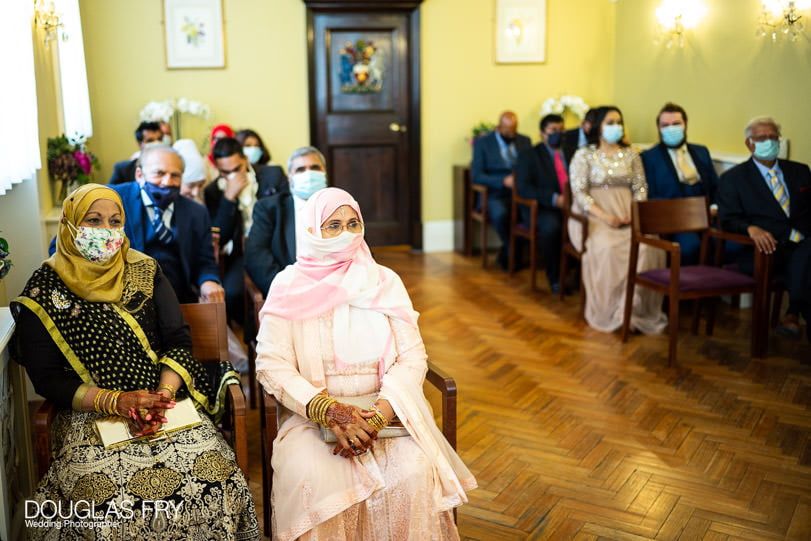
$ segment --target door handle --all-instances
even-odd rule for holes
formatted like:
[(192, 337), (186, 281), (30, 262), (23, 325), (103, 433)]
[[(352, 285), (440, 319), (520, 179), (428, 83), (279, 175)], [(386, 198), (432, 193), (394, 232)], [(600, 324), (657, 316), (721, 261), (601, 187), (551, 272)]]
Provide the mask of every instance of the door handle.
[(399, 124), (395, 122), (391, 122), (388, 127), (390, 131), (395, 132), (405, 133), (407, 130), (407, 126), (405, 125)]

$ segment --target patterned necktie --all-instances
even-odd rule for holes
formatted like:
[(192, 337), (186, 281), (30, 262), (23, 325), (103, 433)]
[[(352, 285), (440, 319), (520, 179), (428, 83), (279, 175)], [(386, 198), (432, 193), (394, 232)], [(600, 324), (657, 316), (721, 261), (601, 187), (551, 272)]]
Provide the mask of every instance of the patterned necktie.
[(781, 182), (780, 182), (774, 169), (769, 169), (768, 171), (770, 186), (775, 198), (785, 213), (789, 216), (789, 197)]
[[(790, 217), (789, 208), (790, 200), (789, 195), (777, 176), (775, 169), (769, 169), (768, 171), (770, 187), (776, 200), (786, 215)], [(804, 235), (797, 230), (792, 228), (788, 239), (793, 242), (799, 242), (804, 239)]]
[(167, 244), (171, 243), (174, 239), (174, 235), (171, 229), (164, 224), (162, 217), (162, 210), (157, 206), (153, 206), (154, 216), (152, 223), (155, 232), (155, 236), (160, 243)]
[(509, 169), (514, 169), (517, 158), (517, 152), (514, 144), (507, 144), (504, 152), (503, 157)]
[(565, 186), (569, 179), (565, 168), (563, 162), (562, 157), (560, 151), (554, 151), (554, 164), (555, 170), (559, 184), (561, 194), (565, 193)]
[(695, 168), (687, 159), (686, 154), (688, 151), (685, 145), (676, 150), (677, 164), (682, 174), (682, 182), (688, 185), (694, 185), (699, 181), (698, 174)]

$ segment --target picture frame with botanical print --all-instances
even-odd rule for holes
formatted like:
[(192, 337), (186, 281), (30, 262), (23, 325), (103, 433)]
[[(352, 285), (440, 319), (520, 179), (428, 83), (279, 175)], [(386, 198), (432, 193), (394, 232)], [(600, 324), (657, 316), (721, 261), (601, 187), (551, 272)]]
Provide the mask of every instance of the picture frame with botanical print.
[(167, 69), (225, 68), (225, 45), (222, 0), (163, 0), (163, 16)]
[(542, 63), (546, 61), (546, 0), (496, 0), (496, 26), (495, 33), (496, 63)]

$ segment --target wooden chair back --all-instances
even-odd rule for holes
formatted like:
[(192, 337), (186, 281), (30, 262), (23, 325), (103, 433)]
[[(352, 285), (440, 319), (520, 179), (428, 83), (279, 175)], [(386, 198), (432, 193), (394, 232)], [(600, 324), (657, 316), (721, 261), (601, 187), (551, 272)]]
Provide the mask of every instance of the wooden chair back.
[[(537, 200), (521, 197), (518, 193), (517, 186), (513, 183), (512, 190), (512, 197), (510, 219), (510, 241), (508, 266), (510, 275), (514, 275), (516, 266), (517, 236), (529, 240), (530, 248), (530, 283), (532, 292), (537, 290), (536, 284), (537, 264), (537, 236), (538, 204)], [(523, 208), (527, 209), (529, 216), (529, 224), (522, 224), (520, 215)]]
[(225, 303), (192, 303), (188, 304), (180, 304), (184, 319), (189, 326), (192, 339), (193, 355), (197, 360), (204, 364), (217, 363), (228, 360), (227, 323)]
[(256, 338), (260, 324), (259, 313), (264, 303), (264, 298), (262, 293), (248, 274), (247, 270), (243, 269), (244, 289), (245, 296), (244, 301), (244, 341), (247, 347), (248, 358), (249, 398), (249, 404), (251, 409), (255, 409), (257, 405), (258, 388), (256, 382), (255, 366), (256, 356), (256, 347), (257, 343)]
[(487, 208), (488, 204), (487, 187), (472, 183), (472, 173), (470, 167), (464, 169), (464, 211), (465, 217), (464, 232), (464, 252), (467, 257), (471, 257), (473, 254), (472, 239), (473, 221), (478, 221), (480, 224), (480, 232), (482, 255), (482, 267), (486, 269), (487, 263), (487, 227), (488, 217)]
[(632, 205), (632, 228), (635, 233), (641, 234), (664, 235), (687, 232), (701, 232), (707, 230), (710, 226), (710, 219), (707, 201), (704, 196), (673, 199), (658, 199), (645, 201), (643, 205)]
[[(564, 190), (565, 204), (562, 210), (561, 231), (560, 281), (561, 285), (559, 293), (559, 298), (562, 302), (565, 298), (565, 290), (564, 283), (567, 277), (569, 260), (570, 257), (581, 261), (586, 250), (586, 240), (588, 235), (589, 221), (588, 217), (572, 210), (572, 193), (570, 183), (566, 182)], [(571, 220), (578, 223), (581, 230), (581, 246), (575, 246), (570, 237), (569, 222)], [(583, 284), (581, 272), (580, 281), (581, 313), (585, 311), (586, 292)]]

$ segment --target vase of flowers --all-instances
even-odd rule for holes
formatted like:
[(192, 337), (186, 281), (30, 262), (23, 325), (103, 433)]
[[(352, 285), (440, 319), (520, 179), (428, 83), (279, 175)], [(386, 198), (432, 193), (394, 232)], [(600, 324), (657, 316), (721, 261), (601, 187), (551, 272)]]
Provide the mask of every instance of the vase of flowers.
[(99, 162), (95, 155), (87, 149), (85, 137), (78, 135), (74, 138), (69, 138), (63, 134), (57, 137), (47, 139), (47, 157), (48, 169), (53, 185), (58, 186), (56, 200), (61, 203), (69, 193), (78, 187), (91, 181), (93, 169), (99, 169)]
[(9, 246), (7, 240), (4, 238), (0, 237), (0, 281), (7, 275), (10, 270), (12, 266), (12, 260), (10, 259)]
[(139, 112), (139, 119), (142, 121), (154, 121), (169, 124), (173, 124), (173, 131), (175, 140), (182, 138), (181, 133), (182, 124), (180, 119), (184, 113), (206, 119), (210, 118), (210, 107), (202, 102), (181, 97), (176, 100), (171, 98), (161, 101), (152, 101), (146, 104), (143, 109)]
[(573, 95), (563, 95), (558, 98), (550, 98), (543, 102), (539, 113), (541, 117), (545, 116), (552, 113), (563, 115), (568, 112), (575, 116), (578, 120), (578, 122), (582, 121), (589, 107), (581, 97)]

